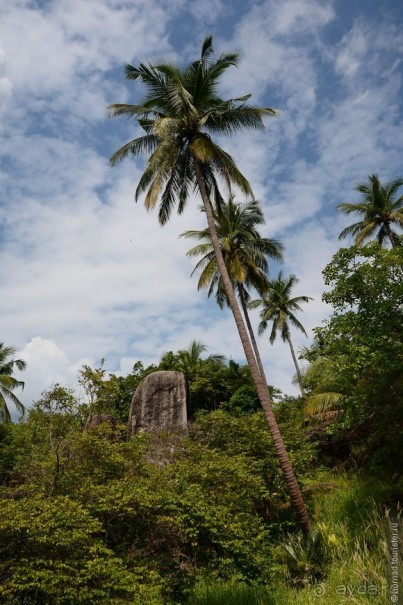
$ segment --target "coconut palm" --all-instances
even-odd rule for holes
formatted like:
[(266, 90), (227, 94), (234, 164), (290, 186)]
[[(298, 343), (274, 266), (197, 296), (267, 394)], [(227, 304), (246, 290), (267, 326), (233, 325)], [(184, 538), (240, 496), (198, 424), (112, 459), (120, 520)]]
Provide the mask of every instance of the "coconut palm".
[(341, 412), (343, 401), (343, 396), (339, 391), (339, 380), (338, 365), (332, 357), (320, 355), (312, 361), (303, 372), (302, 378), (304, 387), (308, 392), (305, 399), (304, 406), (304, 413), (307, 418), (312, 418), (320, 420), (325, 420), (329, 418), (336, 418)]
[(11, 415), (7, 403), (9, 401), (14, 404), (16, 408), (22, 416), (25, 412), (25, 407), (14, 393), (15, 389), (24, 387), (24, 382), (16, 379), (13, 375), (15, 367), (22, 371), (26, 366), (26, 362), (19, 359), (12, 359), (12, 357), (16, 351), (14, 347), (6, 347), (4, 343), (0, 343), (0, 420), (7, 422), (11, 422)]
[[(164, 353), (160, 361), (159, 367), (164, 369), (177, 370), (183, 372), (187, 380), (190, 381), (194, 378), (198, 368), (203, 362), (202, 354), (207, 352), (207, 346), (199, 341), (193, 339), (187, 349), (180, 350), (175, 354), (171, 351)], [(224, 356), (217, 354), (211, 354), (205, 359), (223, 365), (226, 358)]]
[[(256, 227), (265, 223), (264, 217), (260, 203), (254, 200), (243, 203), (236, 202), (232, 196), (227, 203), (222, 202), (219, 209), (215, 214), (216, 229), (225, 263), (234, 288), (238, 295), (242, 308), (257, 362), (263, 381), (267, 385), (264, 371), (249, 315), (247, 306), (250, 296), (247, 288), (252, 287), (262, 296), (267, 286), (268, 256), (282, 261), (283, 246), (276, 240), (261, 237)], [(209, 230), (207, 228), (199, 231), (190, 230), (182, 233), (181, 237), (190, 238), (205, 242), (188, 251), (188, 257), (203, 256), (196, 265), (192, 273), (200, 272), (198, 284), (198, 289), (207, 288), (209, 297), (215, 292), (217, 304), (222, 309), (228, 302), (222, 278), (218, 268)]]
[(154, 63), (143, 63), (136, 67), (126, 65), (126, 75), (128, 79), (141, 81), (147, 89), (144, 99), (138, 105), (116, 104), (109, 107), (109, 115), (134, 118), (146, 133), (132, 140), (115, 152), (111, 159), (113, 165), (129, 155), (148, 154), (147, 164), (137, 186), (135, 198), (145, 192), (145, 207), (152, 210), (159, 202), (159, 221), (164, 225), (170, 217), (174, 206), (181, 213), (192, 193), (200, 194), (202, 200), (218, 266), (256, 388), (270, 428), (281, 465), (289, 486), (290, 493), (304, 529), (309, 530), (309, 518), (273, 413), (270, 397), (263, 384), (248, 335), (225, 264), (215, 226), (212, 199), (219, 205), (221, 198), (218, 187), (219, 181), (225, 182), (229, 190), (234, 184), (246, 195), (251, 195), (251, 187), (229, 154), (213, 141), (211, 134), (231, 134), (245, 128), (264, 129), (263, 117), (276, 115), (275, 109), (255, 107), (246, 103), (251, 95), (225, 100), (218, 95), (217, 89), (220, 78), (229, 67), (237, 65), (238, 55), (226, 52), (214, 60), (212, 38), (208, 36), (203, 43), (200, 58), (183, 68), (170, 62)]
[(294, 274), (284, 278), (280, 270), (277, 278), (269, 281), (268, 289), (264, 298), (252, 302), (250, 306), (253, 308), (261, 306), (262, 310), (260, 314), (261, 320), (258, 330), (260, 335), (265, 332), (268, 326), (269, 322), (272, 322), (272, 327), (269, 339), (272, 345), (276, 339), (278, 331), (284, 342), (288, 342), (293, 360), (296, 370), (302, 395), (304, 393), (302, 377), (295, 353), (291, 338), (290, 329), (291, 324), (307, 336), (305, 329), (298, 319), (294, 316), (294, 311), (301, 311), (300, 302), (308, 302), (313, 298), (305, 296), (299, 296), (291, 298), (291, 292), (293, 288), (299, 281)]
[(392, 229), (391, 223), (403, 228), (403, 196), (396, 197), (397, 192), (403, 184), (403, 178), (396, 179), (382, 185), (374, 173), (368, 177), (368, 182), (356, 184), (355, 189), (363, 195), (361, 201), (354, 203), (345, 202), (338, 205), (337, 209), (346, 214), (356, 214), (361, 216), (362, 220), (347, 227), (339, 234), (339, 240), (349, 235), (355, 236), (355, 245), (360, 246), (375, 235), (380, 245), (389, 240), (393, 248), (402, 245), (401, 237)]

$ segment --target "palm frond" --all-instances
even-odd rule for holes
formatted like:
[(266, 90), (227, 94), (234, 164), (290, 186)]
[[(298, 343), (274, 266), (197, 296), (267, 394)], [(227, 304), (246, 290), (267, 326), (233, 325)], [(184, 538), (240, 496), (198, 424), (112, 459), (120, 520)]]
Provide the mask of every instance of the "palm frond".
[(229, 105), (224, 109), (220, 108), (211, 111), (206, 115), (205, 124), (207, 129), (213, 132), (217, 132), (229, 135), (233, 134), (239, 130), (246, 128), (258, 130), (263, 130), (265, 126), (262, 118), (267, 116), (274, 117), (278, 115), (276, 110), (268, 108), (266, 109), (244, 105), (236, 107), (231, 107), (232, 100), (225, 102)]
[(339, 239), (343, 239), (350, 235), (355, 235), (360, 232), (360, 231), (364, 226), (364, 225), (363, 221), (359, 221), (361, 222), (355, 223), (343, 229), (339, 236)]
[(107, 107), (107, 112), (110, 117), (114, 117), (123, 115), (129, 118), (141, 116), (141, 117), (146, 116), (152, 111), (144, 105), (118, 104), (112, 104)]
[(158, 66), (150, 63), (141, 63), (138, 68), (132, 66), (127, 64), (125, 67), (125, 72), (126, 78), (131, 80), (139, 78), (147, 87), (147, 92), (146, 101), (149, 101), (158, 99), (160, 103), (164, 106), (164, 99), (166, 92), (167, 82), (165, 76), (159, 71)]
[(212, 247), (212, 244), (204, 243), (206, 244), (201, 244), (190, 249), (186, 254), (186, 256), (191, 257), (203, 255), (207, 258), (207, 257), (214, 256), (214, 251)]
[(245, 195), (253, 197), (252, 189), (248, 181), (237, 167), (232, 157), (217, 145), (214, 145), (214, 154), (211, 160), (211, 162), (222, 178), (226, 181), (229, 192), (231, 192), (231, 184), (234, 183), (241, 191)]
[[(295, 315), (290, 312), (288, 314), (288, 320), (293, 326), (299, 330), (307, 337), (307, 334), (305, 329), (301, 323), (295, 316)], [(297, 308), (300, 310), (301, 310), (299, 307)]]
[(202, 46), (201, 53), (200, 61), (204, 64), (209, 60), (212, 55), (214, 51), (213, 49), (212, 36), (210, 35), (204, 39)]
[(188, 239), (192, 239), (203, 240), (211, 241), (210, 235), (208, 229), (203, 229), (205, 230), (188, 230), (184, 232), (181, 233), (179, 237), (183, 237)]
[(129, 142), (116, 151), (110, 159), (111, 166), (113, 166), (122, 161), (128, 154), (135, 155), (146, 153), (146, 154), (153, 153), (157, 147), (159, 143), (159, 139), (155, 135), (149, 134), (148, 135), (135, 139)]
[(378, 226), (378, 222), (372, 222), (374, 223), (365, 224), (364, 222), (364, 225), (361, 229), (357, 235), (355, 239), (355, 243), (357, 246), (361, 246), (364, 242), (370, 238), (376, 230)]
[(342, 394), (335, 392), (323, 392), (321, 393), (312, 393), (307, 396), (304, 408), (304, 412), (307, 417), (315, 416), (319, 414), (323, 414), (327, 412), (336, 410), (341, 408), (342, 402)]
[(347, 215), (353, 213), (362, 214), (366, 214), (368, 210), (368, 204), (364, 202), (358, 203), (353, 203), (343, 202), (336, 206), (337, 210), (342, 212)]
[(4, 343), (0, 343), (0, 420), (7, 422), (11, 422), (11, 416), (7, 404), (7, 400), (12, 402), (20, 413), (22, 415), (25, 413), (25, 408), (13, 391), (19, 388), (24, 389), (24, 382), (17, 379), (12, 375), (14, 371), (14, 367), (16, 367), (21, 371), (26, 368), (26, 364), (25, 360), (9, 358), (15, 354), (16, 350), (14, 347), (6, 347)]
[[(212, 37), (207, 35), (202, 46), (200, 59), (183, 68), (169, 61), (154, 63), (141, 63), (137, 66), (125, 65), (125, 75), (130, 80), (140, 80), (147, 92), (139, 104), (114, 104), (109, 107), (109, 115), (133, 117), (145, 131), (147, 136), (137, 138), (127, 143), (112, 156), (111, 163), (115, 164), (129, 155), (148, 154), (148, 161), (136, 189), (135, 199), (145, 192), (145, 202), (147, 209), (153, 209), (159, 202), (159, 219), (162, 225), (168, 220), (174, 208), (181, 214), (191, 193), (197, 191), (197, 180), (195, 176), (195, 159), (199, 164), (207, 193), (213, 201), (214, 212), (219, 215), (224, 203), (219, 183), (225, 182), (230, 194), (233, 184), (247, 195), (253, 197), (249, 182), (237, 167), (232, 157), (212, 141), (206, 130), (213, 130), (228, 134), (244, 128), (263, 128), (263, 118), (277, 115), (273, 108), (259, 108), (247, 103), (251, 95), (244, 95), (225, 100), (220, 97), (216, 89), (222, 74), (229, 68), (237, 65), (239, 56), (235, 53), (224, 53), (214, 60), (213, 53)], [(262, 242), (260, 246), (252, 243), (248, 252), (259, 270), (267, 270), (267, 265), (263, 259), (264, 253), (280, 259), (281, 251), (279, 246)], [(251, 218), (257, 226), (264, 221), (254, 207)], [(239, 274), (243, 273), (242, 265), (245, 261), (239, 257)], [(254, 279), (258, 281), (259, 274), (255, 271)]]

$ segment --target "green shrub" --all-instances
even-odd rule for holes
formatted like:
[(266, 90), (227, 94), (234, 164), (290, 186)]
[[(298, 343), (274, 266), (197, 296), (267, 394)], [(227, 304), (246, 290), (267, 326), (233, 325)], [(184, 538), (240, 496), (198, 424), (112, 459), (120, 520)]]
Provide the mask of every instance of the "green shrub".
[[(0, 533), (0, 601), (9, 605), (25, 603), (47, 605), (75, 605), (99, 602), (104, 604), (143, 603), (153, 591), (143, 589), (136, 574), (129, 570), (124, 564), (103, 542), (103, 527), (81, 505), (65, 496), (48, 499), (38, 496), (16, 500), (3, 500), (1, 504)], [(137, 597), (144, 592), (144, 601)]]

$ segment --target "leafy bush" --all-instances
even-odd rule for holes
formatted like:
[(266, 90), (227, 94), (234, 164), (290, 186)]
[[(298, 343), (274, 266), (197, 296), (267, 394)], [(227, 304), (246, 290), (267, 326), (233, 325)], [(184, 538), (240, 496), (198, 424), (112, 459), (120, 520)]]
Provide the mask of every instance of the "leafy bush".
[[(107, 604), (136, 603), (146, 602), (147, 592), (152, 596), (151, 592), (140, 588), (138, 575), (127, 569), (122, 560), (106, 547), (103, 541), (103, 527), (81, 505), (65, 496), (48, 499), (38, 496), (30, 496), (17, 501), (9, 500), (1, 501), (2, 513), (0, 521), (0, 552), (1, 556), (0, 579), (0, 595), (2, 602), (10, 605), (28, 603), (75, 605), (99, 602)], [(143, 591), (145, 599), (141, 601), (137, 597)]]
[[(26, 594), (32, 603), (57, 603), (62, 592), (63, 574), (69, 574), (70, 582), (59, 603), (74, 603), (73, 589), (97, 602), (123, 602), (142, 589), (144, 594), (160, 594), (164, 602), (181, 600), (202, 572), (217, 574), (222, 578), (237, 577), (238, 581), (263, 582), (271, 573), (274, 521), (285, 511), (290, 524), (288, 497), (279, 477), (276, 458), (261, 413), (235, 418), (224, 412), (216, 412), (200, 418), (195, 424), (189, 438), (166, 434), (138, 435), (128, 442), (111, 441), (101, 428), (93, 432), (85, 432), (75, 413), (34, 409), (25, 424), (18, 426), (14, 447), (17, 453), (8, 484), (2, 491), (5, 511), (2, 548), (8, 564), (2, 568), (4, 592), (11, 603)], [(8, 541), (18, 545), (20, 526), (25, 550), (21, 556), (18, 547), (8, 553)], [(60, 550), (57, 538), (59, 527), (66, 526), (66, 547)], [(97, 574), (104, 567), (106, 582), (102, 599)], [(114, 577), (115, 572), (128, 582), (121, 586)], [(85, 569), (93, 561), (94, 577)], [(16, 491), (22, 498), (14, 501), (9, 499)], [(136, 586), (136, 591), (125, 590), (130, 585)], [(35, 523), (41, 523), (42, 530), (37, 531)], [(36, 534), (37, 539), (25, 539)]]

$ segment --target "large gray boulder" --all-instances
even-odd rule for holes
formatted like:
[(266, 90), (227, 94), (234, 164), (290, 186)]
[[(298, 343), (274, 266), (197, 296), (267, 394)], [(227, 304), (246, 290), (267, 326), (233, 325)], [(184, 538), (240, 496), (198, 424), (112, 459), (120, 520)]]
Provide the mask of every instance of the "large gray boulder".
[(180, 371), (157, 371), (147, 376), (137, 388), (133, 396), (129, 414), (128, 431), (129, 437), (136, 432), (140, 431), (147, 432), (166, 431), (170, 432), (183, 431), (187, 429), (187, 391), (185, 377)]

